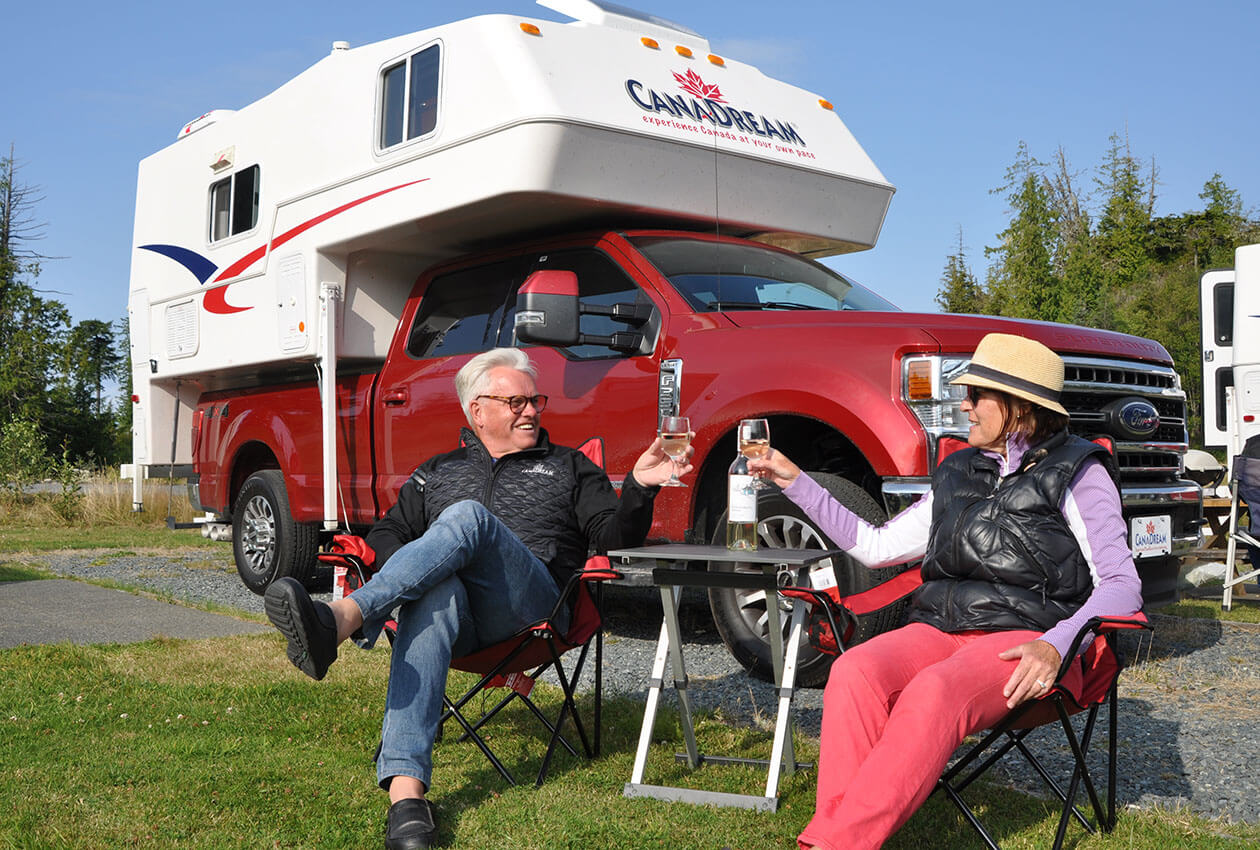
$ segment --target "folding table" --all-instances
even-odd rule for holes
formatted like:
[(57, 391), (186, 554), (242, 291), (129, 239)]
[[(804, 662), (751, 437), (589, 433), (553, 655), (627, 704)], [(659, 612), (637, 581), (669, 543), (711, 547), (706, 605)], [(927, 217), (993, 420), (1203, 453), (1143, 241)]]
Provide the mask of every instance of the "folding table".
[[(801, 644), (806, 605), (794, 604), (786, 646), (783, 641), (782, 624), (776, 591), (780, 586), (807, 585), (810, 566), (839, 554), (840, 550), (800, 549), (762, 549), (736, 552), (714, 545), (665, 544), (609, 551), (608, 558), (625, 563), (650, 562), (654, 584), (660, 588), (664, 615), (650, 680), (645, 712), (630, 782), (624, 786), (623, 795), (771, 811), (777, 810), (780, 767), (786, 775), (811, 765), (796, 762), (792, 738), (791, 704), (794, 693), (798, 650)], [(767, 613), (774, 677), (778, 690), (778, 707), (770, 760), (702, 755), (697, 749), (678, 619), (682, 587), (762, 589), (767, 593)], [(668, 659), (671, 664), (686, 752), (675, 755), (693, 769), (705, 764), (752, 764), (769, 768), (764, 796), (708, 791), (643, 783), (643, 777)], [(711, 572), (705, 569), (686, 569), (686, 561), (731, 563), (761, 568), (759, 572)]]

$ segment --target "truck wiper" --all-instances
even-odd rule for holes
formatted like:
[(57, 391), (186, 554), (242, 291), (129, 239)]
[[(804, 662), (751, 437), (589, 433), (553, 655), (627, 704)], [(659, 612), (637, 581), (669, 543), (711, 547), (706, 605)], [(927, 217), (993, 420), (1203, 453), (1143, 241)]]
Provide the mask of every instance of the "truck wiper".
[(724, 301), (709, 302), (705, 305), (707, 310), (740, 309), (771, 309), (794, 310), (815, 310), (822, 309), (816, 306), (797, 302), (783, 301)]

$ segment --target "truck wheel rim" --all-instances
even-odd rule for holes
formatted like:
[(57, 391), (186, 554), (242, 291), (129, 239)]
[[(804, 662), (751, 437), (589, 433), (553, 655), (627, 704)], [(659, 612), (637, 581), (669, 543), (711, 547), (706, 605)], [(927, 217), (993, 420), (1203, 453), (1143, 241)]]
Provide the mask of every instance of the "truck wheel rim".
[[(780, 548), (817, 549), (828, 548), (817, 529), (797, 517), (786, 515), (773, 515), (758, 522), (758, 544)], [(752, 633), (769, 645), (769, 624), (765, 590), (735, 589), (734, 593), (738, 612)], [(782, 613), (781, 620), (783, 636), (786, 641), (789, 632), (792, 601), (779, 595), (778, 604)], [(738, 572), (760, 573), (759, 568), (736, 566)], [(830, 565), (830, 559), (819, 562), (818, 566)]]
[(241, 549), (246, 561), (254, 572), (265, 574), (270, 568), (274, 552), (276, 520), (270, 502), (262, 496), (256, 496), (246, 504), (243, 516), (243, 533), (241, 537)]

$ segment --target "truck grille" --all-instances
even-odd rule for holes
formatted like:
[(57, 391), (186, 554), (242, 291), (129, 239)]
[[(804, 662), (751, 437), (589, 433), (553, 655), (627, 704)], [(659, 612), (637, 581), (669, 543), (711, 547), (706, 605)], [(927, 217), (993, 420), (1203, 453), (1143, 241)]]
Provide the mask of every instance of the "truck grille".
[[(1133, 480), (1175, 477), (1181, 470), (1182, 458), (1188, 447), (1186, 424), (1186, 399), (1175, 372), (1170, 366), (1068, 356), (1065, 360), (1065, 380), (1061, 401), (1070, 414), (1072, 431), (1087, 438), (1106, 435), (1116, 443), (1116, 457), (1123, 478)], [(1119, 400), (1139, 399), (1150, 403), (1159, 415), (1159, 425), (1153, 434), (1137, 439), (1123, 429), (1106, 411), (1108, 405)]]

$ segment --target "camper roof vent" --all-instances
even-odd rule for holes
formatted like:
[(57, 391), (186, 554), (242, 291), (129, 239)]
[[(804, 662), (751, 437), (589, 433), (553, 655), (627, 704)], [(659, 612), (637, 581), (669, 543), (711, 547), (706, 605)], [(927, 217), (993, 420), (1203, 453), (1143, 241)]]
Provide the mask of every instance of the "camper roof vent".
[(350, 47), (349, 41), (339, 40), (333, 42), (331, 54), (335, 54), (339, 52), (348, 51)]

